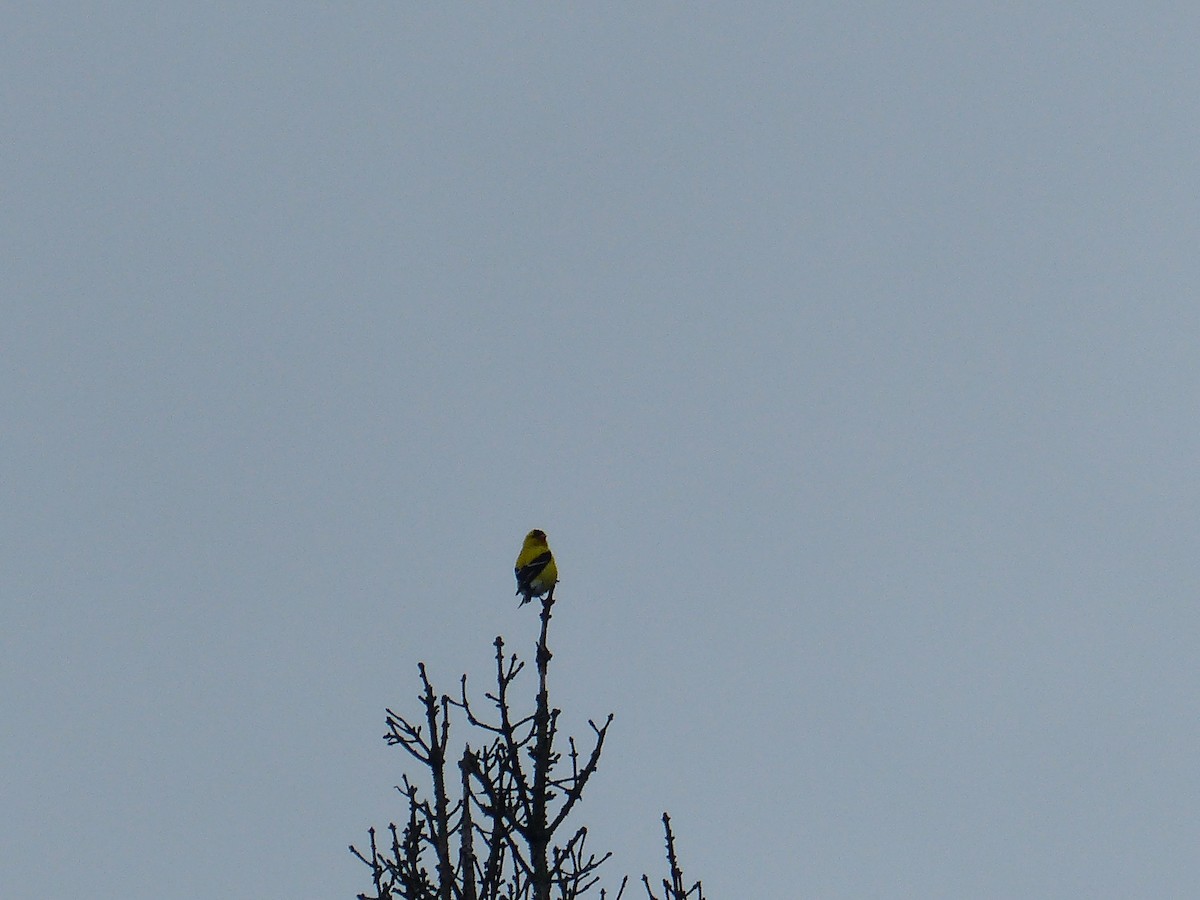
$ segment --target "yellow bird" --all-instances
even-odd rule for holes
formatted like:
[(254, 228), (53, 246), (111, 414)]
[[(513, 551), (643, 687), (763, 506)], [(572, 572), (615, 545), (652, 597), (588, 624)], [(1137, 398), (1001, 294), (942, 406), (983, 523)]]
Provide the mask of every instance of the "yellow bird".
[(551, 591), (558, 580), (556, 564), (548, 545), (545, 532), (535, 529), (527, 534), (517, 558), (514, 569), (517, 585), (516, 595), (524, 595), (519, 606), (523, 606), (535, 597), (540, 597)]

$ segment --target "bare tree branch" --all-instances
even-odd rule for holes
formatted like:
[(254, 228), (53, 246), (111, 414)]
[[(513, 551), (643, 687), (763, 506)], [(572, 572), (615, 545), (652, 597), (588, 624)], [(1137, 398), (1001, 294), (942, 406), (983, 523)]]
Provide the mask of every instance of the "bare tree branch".
[[(385, 742), (400, 747), (428, 773), (432, 792), (427, 799), (405, 773), (396, 789), (405, 798), (408, 816), (404, 829), (389, 824), (390, 848), (379, 848), (375, 829), (369, 829), (369, 852), (350, 846), (350, 852), (371, 871), (373, 895), (359, 894), (359, 900), (580, 900), (597, 889), (600, 900), (610, 898), (600, 883), (600, 870), (612, 854), (587, 850), (588, 828), (578, 826), (564, 842), (555, 837), (578, 806), (598, 765), (613, 718), (611, 712), (601, 724), (589, 719), (593, 745), (585, 754), (574, 737), (568, 735), (566, 754), (558, 749), (560, 710), (550, 705), (548, 632), (555, 600), (553, 588), (541, 600), (540, 630), (535, 650), (537, 681), (532, 712), (521, 713), (513, 698), (526, 664), (514, 654), (506, 656), (502, 637), (494, 639), (495, 689), (484, 694), (493, 711), (483, 716), (471, 705), (466, 676), (462, 675), (456, 698), (437, 693), (423, 663), (418, 663), (421, 715), (416, 721), (387, 708)], [(668, 817), (663, 816), (670, 879), (663, 879), (664, 900), (704, 900), (699, 882), (685, 890)], [(448, 777), (447, 767), (454, 709), (482, 741), (464, 745), (457, 779)], [(623, 878), (613, 900), (622, 900), (629, 878)], [(650, 900), (658, 900), (645, 875), (642, 880)]]

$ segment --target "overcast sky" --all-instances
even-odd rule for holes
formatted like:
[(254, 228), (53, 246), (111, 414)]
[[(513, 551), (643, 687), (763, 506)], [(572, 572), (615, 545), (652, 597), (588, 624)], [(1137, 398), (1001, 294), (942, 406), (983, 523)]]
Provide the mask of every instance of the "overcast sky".
[(534, 608), (516, 609), (511, 564), (526, 530), (545, 528), (560, 565), (552, 692), (575, 731), (614, 711), (607, 749), (575, 821), (616, 852), (607, 874), (662, 875), (660, 812), (672, 812), (685, 869), (714, 899), (1171, 897), (1200, 895), (1200, 569), (1197, 551), (1200, 366), (1200, 14), (1179, 3), (9, 4), (0, 30), (3, 343), (0, 892), (5, 898), (348, 898), (370, 885), (346, 846), (405, 812), (392, 787), (411, 766), (382, 740), (385, 707), (416, 712), (418, 659), (446, 691), (467, 671), (482, 691), (496, 634), (527, 656), (537, 633)]

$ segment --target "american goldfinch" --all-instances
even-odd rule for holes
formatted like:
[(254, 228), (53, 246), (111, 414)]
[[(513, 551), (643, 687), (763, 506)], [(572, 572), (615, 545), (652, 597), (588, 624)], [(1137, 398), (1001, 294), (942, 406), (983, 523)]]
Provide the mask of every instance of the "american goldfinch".
[(557, 567), (548, 545), (545, 532), (535, 529), (528, 533), (516, 560), (514, 569), (517, 585), (517, 594), (524, 596), (519, 606), (526, 605), (532, 598), (541, 596), (551, 591), (557, 581)]

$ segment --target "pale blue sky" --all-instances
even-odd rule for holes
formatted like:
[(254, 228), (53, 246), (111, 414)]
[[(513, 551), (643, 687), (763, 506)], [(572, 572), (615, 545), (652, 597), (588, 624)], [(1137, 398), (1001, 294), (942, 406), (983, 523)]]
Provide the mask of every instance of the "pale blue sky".
[(0, 38), (3, 93), (3, 546), (0, 895), (20, 899), (81, 892), (95, 898), (350, 898), (370, 885), (345, 846), (404, 812), (391, 789), (408, 763), (382, 743), (384, 707), (415, 710), (417, 659), (449, 690), (462, 671), (485, 675), (495, 634), (528, 651), (537, 622), (512, 596), (512, 560), (525, 530), (544, 527), (560, 561), (556, 699), (581, 734), (587, 717), (616, 713), (604, 759), (577, 821), (617, 853), (608, 874), (659, 872), (661, 810), (673, 813), (685, 866), (714, 899), (1167, 897), (1200, 894), (1199, 489), (1200, 14), (1169, 4), (528, 4), (10, 4)]

